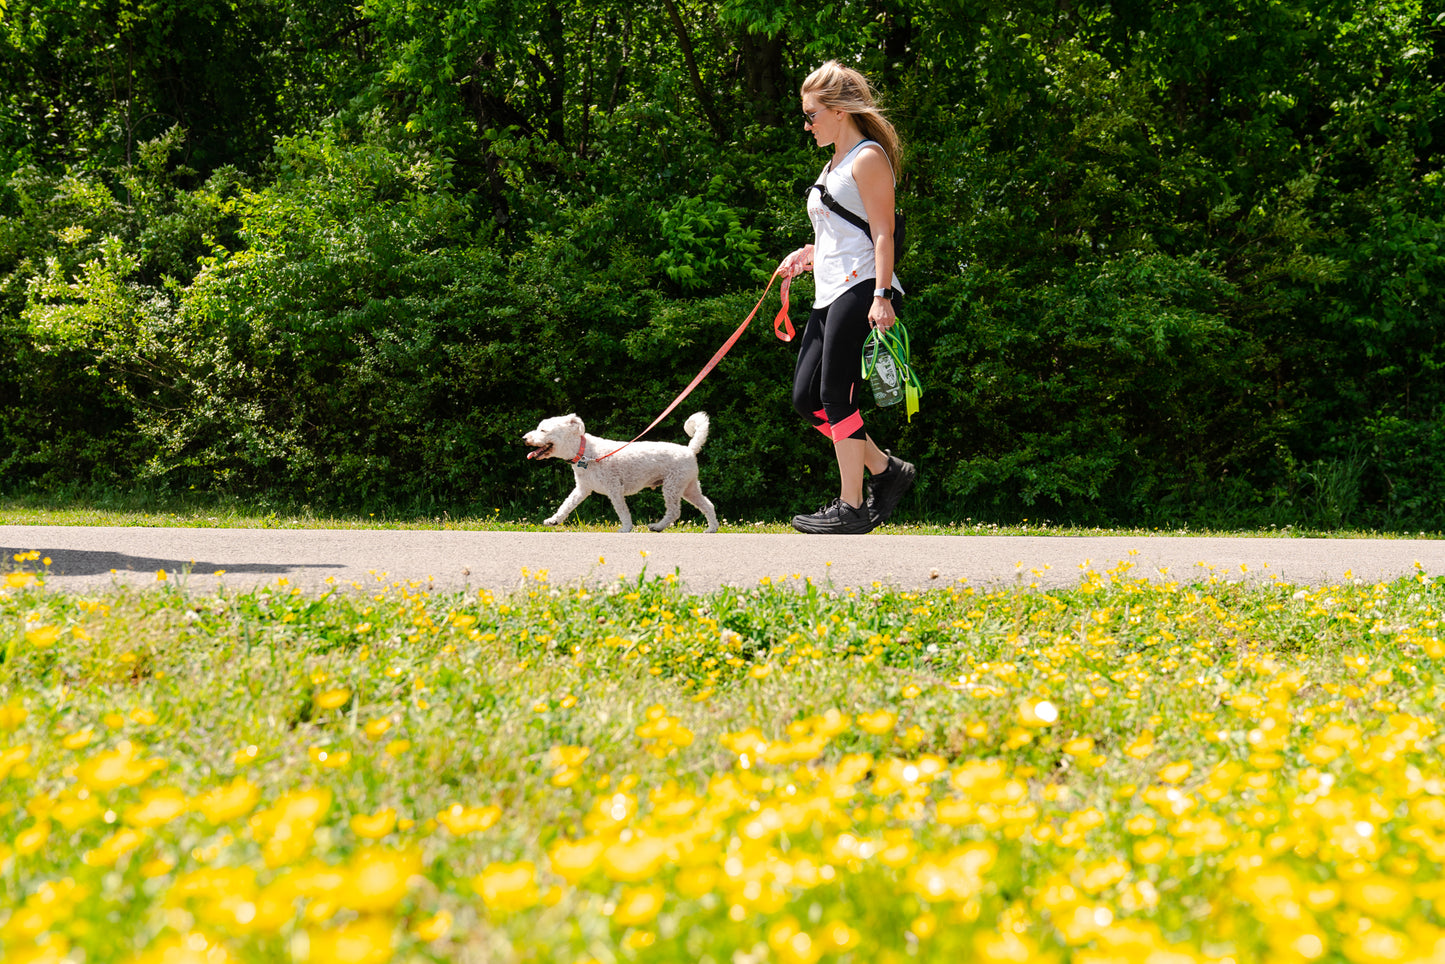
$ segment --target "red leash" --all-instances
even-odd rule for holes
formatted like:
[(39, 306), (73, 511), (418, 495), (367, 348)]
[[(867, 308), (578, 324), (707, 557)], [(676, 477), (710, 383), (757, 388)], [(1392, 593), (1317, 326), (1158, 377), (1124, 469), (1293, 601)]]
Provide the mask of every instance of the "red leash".
[[(674, 410), (717, 365), (739, 339), (757, 314), (782, 269), (781, 265), (774, 272), (761, 296), (750, 313), (686, 388), (673, 400), (661, 414), (634, 439), (595, 459), (581, 461), (585, 465), (600, 461), (613, 455), (642, 438)], [(788, 317), (790, 284), (792, 277), (785, 277), (780, 288), (782, 304), (774, 323), (775, 335), (785, 343), (793, 339), (795, 332)]]

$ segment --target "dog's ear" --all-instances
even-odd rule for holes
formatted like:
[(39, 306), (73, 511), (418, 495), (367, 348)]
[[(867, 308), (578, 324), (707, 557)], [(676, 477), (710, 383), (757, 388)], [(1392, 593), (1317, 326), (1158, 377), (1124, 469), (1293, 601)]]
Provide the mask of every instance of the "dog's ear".
[(574, 413), (565, 416), (566, 421), (571, 424), (575, 424), (579, 429), (582, 429), (584, 423), (578, 415)]

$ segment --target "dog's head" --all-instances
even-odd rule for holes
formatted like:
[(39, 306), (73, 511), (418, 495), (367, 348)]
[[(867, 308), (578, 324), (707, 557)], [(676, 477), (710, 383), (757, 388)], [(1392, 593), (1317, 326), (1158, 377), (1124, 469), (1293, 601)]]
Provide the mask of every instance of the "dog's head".
[(585, 430), (584, 423), (575, 413), (569, 415), (544, 419), (536, 429), (524, 434), (523, 441), (534, 450), (527, 455), (528, 460), (552, 457), (571, 459), (579, 452)]

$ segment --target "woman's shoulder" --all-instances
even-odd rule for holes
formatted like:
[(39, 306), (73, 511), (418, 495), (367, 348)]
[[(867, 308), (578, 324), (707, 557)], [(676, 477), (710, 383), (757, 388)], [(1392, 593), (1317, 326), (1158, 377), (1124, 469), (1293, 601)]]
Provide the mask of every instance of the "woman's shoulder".
[(856, 172), (861, 171), (866, 176), (871, 174), (892, 176), (892, 164), (883, 146), (875, 141), (869, 140), (862, 143), (853, 158), (853, 167)]

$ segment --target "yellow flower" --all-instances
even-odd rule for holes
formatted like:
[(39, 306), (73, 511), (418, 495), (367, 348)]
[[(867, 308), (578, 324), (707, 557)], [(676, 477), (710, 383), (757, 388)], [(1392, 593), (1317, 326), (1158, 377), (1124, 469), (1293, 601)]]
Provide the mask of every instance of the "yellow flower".
[(1146, 730), (1138, 735), (1124, 750), (1125, 755), (1137, 760), (1141, 760), (1147, 757), (1154, 751), (1155, 745), (1153, 732)]
[(88, 795), (83, 798), (76, 796), (59, 800), (48, 815), (68, 831), (73, 831), (86, 824), (94, 822), (103, 816), (102, 808), (93, 796)]
[(857, 718), (858, 726), (870, 735), (881, 735), (892, 731), (897, 722), (897, 714), (888, 710), (879, 710), (872, 713), (862, 713)]
[(144, 835), (128, 827), (119, 830), (95, 848), (86, 852), (83, 858), (85, 864), (94, 867), (108, 867), (113, 865), (119, 858), (140, 846), (145, 840)]
[(1181, 760), (1167, 765), (1160, 770), (1159, 777), (1161, 782), (1177, 785), (1187, 778), (1192, 771), (1193, 767), (1192, 762), (1185, 760)]
[(351, 690), (344, 688), (337, 688), (321, 693), (315, 697), (314, 702), (320, 709), (327, 710), (337, 709), (351, 700)]
[(586, 838), (577, 842), (559, 841), (553, 845), (548, 854), (551, 869), (557, 874), (574, 886), (600, 866), (604, 846), (603, 842), (595, 838)]
[(828, 949), (832, 951), (843, 951), (855, 947), (861, 941), (861, 934), (842, 921), (834, 921), (824, 926), (820, 936)]
[(172, 871), (175, 866), (174, 861), (164, 858), (156, 858), (146, 862), (140, 869), (143, 877), (150, 879), (162, 876)]
[(46, 843), (50, 834), (50, 822), (42, 820), (38, 820), (29, 827), (17, 834), (14, 839), (14, 847), (17, 854), (26, 855), (36, 852)]
[(687, 897), (696, 899), (712, 892), (718, 883), (720, 872), (715, 866), (702, 866), (683, 869), (674, 878), (673, 885), (677, 891)]
[(1142, 864), (1153, 864), (1158, 863), (1167, 857), (1170, 849), (1170, 842), (1165, 838), (1158, 836), (1149, 836), (1134, 843), (1132, 850), (1135, 861)]
[(1126, 832), (1136, 836), (1145, 836), (1154, 832), (1157, 826), (1157, 821), (1148, 815), (1140, 814), (1129, 819), (1125, 825)]
[(32, 748), (27, 744), (22, 744), (5, 750), (0, 750), (0, 780), (6, 779), (14, 769), (18, 767), (28, 759)]
[(38, 649), (50, 648), (56, 642), (62, 630), (59, 626), (47, 625), (27, 630), (24, 635), (27, 642), (34, 647)]
[(331, 792), (323, 787), (284, 794), (272, 807), (253, 814), (247, 823), (254, 838), (263, 845), (263, 857), (270, 868), (296, 862), (309, 851), (315, 829), (331, 805)]
[(228, 822), (251, 812), (259, 800), (259, 788), (244, 778), (238, 777), (225, 786), (214, 788), (193, 799), (191, 804), (213, 824), (217, 825)]
[(574, 768), (580, 766), (591, 754), (590, 749), (584, 746), (576, 746), (558, 745), (550, 748), (548, 760), (550, 766), (556, 768)]
[(184, 935), (175, 935), (162, 938), (133, 960), (133, 964), (230, 964), (237, 959), (223, 946), (204, 934), (192, 931)]
[(458, 836), (486, 830), (496, 823), (501, 814), (500, 808), (495, 806), (483, 807), (467, 807), (455, 802), (452, 806), (438, 813), (436, 819), (453, 834)]
[(384, 964), (392, 959), (394, 948), (394, 925), (388, 917), (364, 917), (334, 929), (314, 930), (309, 931), (310, 961), (322, 964), (341, 962), (348, 964)]
[(1034, 728), (1041, 728), (1050, 726), (1059, 720), (1059, 712), (1055, 704), (1047, 700), (1027, 702), (1019, 707), (1017, 715), (1018, 722), (1027, 727)]
[(659, 884), (647, 887), (631, 888), (624, 890), (618, 900), (616, 909), (613, 916), (615, 922), (624, 926), (638, 926), (646, 924), (653, 920), (661, 909), (664, 899), (664, 890)]
[(1349, 882), (1346, 886), (1344, 894), (1346, 902), (1351, 906), (1375, 919), (1402, 920), (1414, 903), (1415, 894), (1409, 884), (1377, 873), (1367, 877)]
[(28, 717), (28, 710), (18, 702), (13, 701), (0, 706), (0, 730), (13, 731), (19, 728)]
[(313, 762), (327, 769), (338, 769), (346, 767), (350, 763), (351, 755), (349, 750), (332, 751), (319, 747), (312, 747), (309, 751), (309, 755)]
[(364, 725), (363, 729), (367, 737), (372, 740), (377, 740), (389, 730), (393, 722), (388, 717), (379, 717), (368, 722)]
[(166, 766), (165, 761), (156, 759), (142, 760), (138, 758), (139, 749), (128, 741), (123, 741), (114, 750), (101, 753), (83, 762), (77, 769), (77, 778), (93, 791), (108, 791), (123, 786), (134, 786), (144, 782), (153, 774)]
[(433, 916), (414, 925), (411, 933), (421, 941), (429, 943), (450, 935), (453, 923), (453, 916), (443, 909)]
[(397, 822), (397, 814), (393, 808), (385, 808), (372, 815), (357, 814), (351, 817), (350, 824), (352, 829), (358, 836), (368, 839), (378, 839), (387, 835), (395, 829)]
[(139, 806), (129, 808), (125, 813), (125, 823), (142, 828), (160, 826), (184, 814), (188, 808), (186, 796), (182, 791), (172, 788), (165, 788), (145, 792)]
[(996, 847), (990, 843), (977, 843), (958, 848), (949, 854), (921, 859), (908, 871), (908, 881), (913, 891), (923, 899), (931, 902), (968, 900), (978, 895), (984, 887), (984, 875), (992, 867), (997, 855)]
[(415, 850), (396, 851), (376, 846), (368, 846), (357, 852), (348, 865), (347, 884), (342, 895), (346, 906), (362, 912), (380, 912), (392, 909), (404, 898), (413, 878), (421, 874), (422, 862), (420, 852)]
[(810, 934), (800, 929), (797, 920), (791, 916), (784, 918), (773, 925), (768, 931), (768, 945), (776, 952), (778, 959), (786, 964), (814, 964), (821, 956), (825, 949), (822, 942), (814, 940)]
[(605, 847), (602, 857), (604, 870), (611, 879), (627, 883), (640, 882), (653, 876), (666, 859), (667, 841), (655, 837), (635, 836), (627, 842), (618, 842)]
[(535, 885), (535, 867), (529, 860), (513, 863), (491, 863), (471, 882), (489, 909), (503, 913), (520, 910), (533, 906), (538, 902), (538, 896)]

